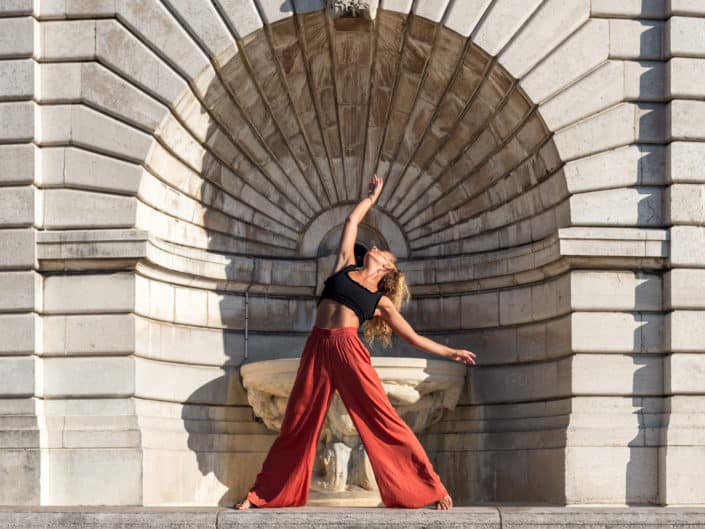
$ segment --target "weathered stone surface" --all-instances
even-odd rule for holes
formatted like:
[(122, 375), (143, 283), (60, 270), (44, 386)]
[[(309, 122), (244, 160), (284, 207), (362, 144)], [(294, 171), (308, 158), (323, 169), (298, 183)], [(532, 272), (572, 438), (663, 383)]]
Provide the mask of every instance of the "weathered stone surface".
[(10, 314), (0, 315), (0, 333), (3, 337), (0, 347), (0, 354), (11, 355), (17, 355), (32, 354), (38, 352), (41, 346), (41, 322), (39, 318), (36, 314), (28, 313), (26, 314)]
[(610, 27), (610, 57), (623, 59), (658, 60), (664, 58), (663, 45), (663, 35), (665, 24), (659, 21), (638, 21), (613, 19), (609, 21)]
[(705, 228), (694, 226), (673, 226), (670, 230), (671, 247), (670, 260), (673, 266), (700, 267), (705, 264)]
[(36, 230), (29, 228), (23, 228), (19, 229), (0, 229), (0, 269), (28, 269), (34, 267), (36, 260)]
[(623, 0), (618, 3), (611, 0), (592, 0), (591, 7), (591, 12), (592, 16), (607, 17), (634, 18), (638, 19), (645, 18), (654, 18), (658, 19), (665, 18), (666, 12), (664, 3), (660, 0)]
[(672, 57), (705, 57), (705, 37), (703, 31), (705, 27), (705, 19), (696, 17), (673, 16), (667, 21), (666, 40), (666, 44)]
[(0, 145), (0, 182), (3, 185), (17, 185), (31, 183), (34, 179), (35, 159), (38, 153), (32, 144), (11, 144), (9, 145)]
[(0, 58), (12, 58), (31, 57), (34, 50), (34, 31), (38, 30), (36, 21), (31, 17), (14, 17), (10, 18), (0, 18)]
[[(664, 326), (663, 315), (640, 312), (635, 313), (605, 312), (574, 312), (572, 316), (572, 348), (576, 352), (643, 353), (658, 353), (663, 352), (664, 345), (663, 330)], [(601, 329), (598, 340), (595, 335), (597, 329)]]
[(666, 176), (670, 182), (686, 182), (700, 183), (705, 182), (705, 143), (697, 142), (684, 142), (674, 141), (667, 147), (667, 155)]
[(44, 309), (46, 313), (55, 314), (86, 313), (132, 312), (135, 307), (135, 278), (133, 274), (127, 273), (59, 275), (45, 277), (44, 288)]

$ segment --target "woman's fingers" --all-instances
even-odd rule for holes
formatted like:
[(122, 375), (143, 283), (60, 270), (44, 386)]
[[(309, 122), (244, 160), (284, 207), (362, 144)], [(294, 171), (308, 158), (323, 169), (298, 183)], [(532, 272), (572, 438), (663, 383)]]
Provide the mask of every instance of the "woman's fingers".
[(468, 364), (469, 363), (474, 365), (476, 364), (475, 359), (476, 355), (470, 351), (466, 350), (456, 350), (453, 356), (454, 360)]

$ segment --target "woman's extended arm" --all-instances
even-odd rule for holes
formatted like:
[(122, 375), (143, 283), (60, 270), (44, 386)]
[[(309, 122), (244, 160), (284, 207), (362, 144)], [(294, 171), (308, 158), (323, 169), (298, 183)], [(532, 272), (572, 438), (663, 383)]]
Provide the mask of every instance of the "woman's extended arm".
[(398, 311), (389, 298), (383, 296), (379, 301), (375, 315), (379, 316), (389, 325), (392, 330), (408, 343), (420, 349), (449, 359), (468, 364), (469, 363), (474, 365), (476, 355), (470, 351), (461, 349), (454, 349), (441, 344), (418, 334)]
[(358, 226), (368, 211), (378, 198), (381, 192), (383, 184), (383, 179), (375, 174), (371, 180), (369, 186), (369, 192), (368, 196), (361, 200), (348, 215), (345, 222), (338, 248), (336, 261), (333, 272), (336, 272), (345, 266), (354, 263), (354, 246), (357, 236)]

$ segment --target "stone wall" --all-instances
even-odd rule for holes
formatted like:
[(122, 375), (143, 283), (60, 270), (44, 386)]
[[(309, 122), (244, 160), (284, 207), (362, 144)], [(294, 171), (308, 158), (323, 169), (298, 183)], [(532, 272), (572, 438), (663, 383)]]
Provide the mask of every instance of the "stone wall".
[[(0, 489), (0, 504), (226, 504), (246, 491), (274, 437), (253, 417), (237, 372), (242, 362), (299, 355), (314, 314), (317, 292), (330, 264), (318, 249), (338, 228), (374, 170), (386, 179), (384, 193), (363, 227), (398, 254), (414, 295), (406, 315), (422, 334), (477, 351), (481, 364), (470, 369), (461, 405), (422, 439), (458, 504), (493, 502), (644, 504), (692, 504), (702, 497), (701, 458), (702, 372), (698, 279), (703, 263), (703, 188), (699, 80), (705, 10), (690, 2), (583, 0), (381, 1), (374, 23), (338, 29), (317, 1), (183, 0), (11, 1), (0, 7), (0, 122), (0, 221), (0, 329), (7, 338), (0, 346), (0, 475), (21, 476), (13, 487)], [(375, 354), (419, 355), (400, 342)], [(107, 474), (110, 486), (95, 486)]]

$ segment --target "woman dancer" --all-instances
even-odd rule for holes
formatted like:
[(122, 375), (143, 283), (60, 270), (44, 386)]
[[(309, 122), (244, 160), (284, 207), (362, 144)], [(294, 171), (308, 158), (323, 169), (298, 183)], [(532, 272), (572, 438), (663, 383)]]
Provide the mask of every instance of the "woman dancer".
[(371, 366), (370, 353), (358, 336), (358, 327), (365, 323), (364, 334), (369, 341), (379, 339), (388, 346), (392, 330), (409, 343), (425, 351), (466, 364), (475, 364), (475, 354), (467, 350), (453, 349), (417, 334), (398, 311), (408, 299), (409, 293), (403, 273), (397, 269), (395, 256), (390, 252), (373, 247), (364, 255), (362, 268), (355, 268), (354, 246), (360, 222), (382, 192), (383, 180), (375, 174), (370, 183), (369, 195), (358, 203), (347, 217), (339, 244), (334, 272), (326, 281), (321, 295), (313, 329), (306, 342), (279, 434), (269, 451), (262, 468), (248, 494), (235, 508), (300, 506), (306, 504), (317, 442), (334, 390), (338, 391), (358, 431), (369, 458), (383, 503), (388, 507), (416, 508), (434, 503), (437, 509), (450, 509), (453, 501), (433, 468), (423, 448), (411, 430), (392, 407), (376, 372)]

